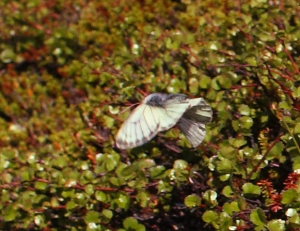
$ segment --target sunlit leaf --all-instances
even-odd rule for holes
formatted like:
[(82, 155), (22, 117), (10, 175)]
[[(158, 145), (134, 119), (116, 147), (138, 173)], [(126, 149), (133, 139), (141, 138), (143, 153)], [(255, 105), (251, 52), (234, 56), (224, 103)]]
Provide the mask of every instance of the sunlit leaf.
[(201, 201), (200, 197), (199, 196), (195, 194), (190, 194), (192, 195), (188, 195), (184, 200), (185, 205), (188, 207), (195, 207), (200, 205)]

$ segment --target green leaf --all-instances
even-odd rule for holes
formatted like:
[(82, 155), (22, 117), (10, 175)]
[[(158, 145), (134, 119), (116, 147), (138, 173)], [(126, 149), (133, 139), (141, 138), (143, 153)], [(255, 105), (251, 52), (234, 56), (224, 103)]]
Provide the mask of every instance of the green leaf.
[(150, 195), (148, 195), (150, 194), (144, 191), (142, 191), (138, 193), (136, 197), (140, 204), (140, 206), (144, 208), (148, 206), (151, 199)]
[(128, 166), (124, 168), (120, 171), (121, 175), (122, 176), (130, 178), (132, 178), (136, 176), (138, 169), (137, 163), (136, 165), (135, 163), (133, 164)]
[[(236, 149), (231, 145), (227, 142), (224, 143), (220, 145), (220, 150), (219, 150), (221, 155), (223, 155), (221, 156), (229, 159), (230, 158), (232, 158), (232, 157), (236, 151)], [(231, 142), (233, 142), (232, 139)]]
[(53, 166), (60, 168), (63, 168), (67, 166), (69, 162), (69, 158), (68, 160), (67, 156), (62, 156), (55, 158), (53, 161)]
[(152, 168), (150, 170), (151, 177), (155, 179), (155, 178), (159, 178), (165, 171), (166, 168), (164, 166), (158, 165), (160, 166), (155, 166)]
[(211, 82), (211, 86), (213, 89), (217, 91), (221, 90), (221, 88), (220, 84), (216, 78), (214, 78)]
[(9, 167), (10, 163), (11, 162), (7, 160), (6, 156), (4, 156), (3, 153), (0, 157), (0, 171), (3, 171), (4, 169)]
[(114, 201), (118, 206), (119, 207), (123, 209), (128, 209), (130, 204), (130, 197), (128, 195), (124, 194), (122, 194), (120, 193), (118, 197), (118, 199), (117, 197)]
[(256, 195), (256, 196), (261, 194), (261, 190), (260, 187), (251, 183), (246, 183), (242, 186), (243, 192), (243, 193), (247, 195), (247, 194)]
[(224, 175), (220, 175), (219, 179), (224, 182), (224, 181), (228, 181), (230, 179), (231, 175), (232, 174), (222, 174)]
[(252, 127), (253, 123), (253, 119), (251, 117), (245, 116), (241, 116), (243, 117), (239, 118), (240, 126), (243, 128), (248, 129)]
[(234, 193), (231, 187), (231, 186), (228, 185), (224, 187), (222, 191), (222, 194), (227, 197), (229, 198), (233, 197)]
[(269, 221), (267, 225), (269, 231), (283, 231), (287, 230), (285, 228), (285, 221), (280, 219), (275, 219), (270, 221)]
[(84, 219), (86, 223), (99, 223), (100, 219), (100, 213), (96, 211), (88, 211), (87, 214), (86, 214)]
[(250, 215), (250, 219), (253, 223), (259, 227), (264, 227), (266, 224), (266, 217), (262, 209), (258, 208), (254, 210), (253, 210)]
[(197, 94), (198, 92), (199, 87), (199, 83), (197, 79), (198, 78), (190, 78), (189, 81), (189, 89), (192, 94)]
[(249, 65), (256, 66), (257, 66), (257, 58), (253, 56), (248, 56), (245, 60), (245, 62), (249, 64)]
[[(300, 134), (300, 123), (298, 122), (297, 122), (294, 129), (294, 133), (296, 134)], [(300, 90), (300, 87), (299, 88)], [(299, 95), (299, 97), (300, 97), (300, 96)]]
[(233, 147), (238, 148), (239, 148), (244, 145), (248, 143), (247, 142), (244, 138), (240, 137), (242, 138), (238, 138), (232, 139), (234, 138), (229, 139), (229, 142)]
[(222, 160), (218, 161), (217, 164), (217, 168), (218, 172), (219, 172), (223, 174), (227, 173), (231, 173), (233, 170), (233, 165), (232, 161), (228, 160), (229, 159), (222, 158)]
[(184, 202), (186, 206), (190, 208), (198, 206), (201, 204), (201, 199), (198, 195), (194, 194), (190, 194), (192, 195), (187, 195), (189, 196), (185, 197)]
[(186, 161), (182, 160), (176, 160), (174, 163), (173, 168), (176, 169), (186, 169), (188, 167), (188, 163)]
[(232, 215), (236, 212), (240, 211), (240, 209), (238, 205), (238, 202), (234, 201), (232, 202), (228, 202), (224, 204), (223, 209), (227, 214)]
[(50, 185), (48, 183), (44, 182), (37, 181), (36, 183), (35, 181), (35, 188), (38, 190), (44, 190)]
[(109, 128), (113, 127), (113, 126), (115, 122), (115, 120), (111, 117), (107, 116), (103, 116), (103, 118), (105, 125)]
[(96, 200), (103, 202), (106, 202), (108, 198), (106, 194), (107, 193), (105, 193), (101, 191), (96, 191), (95, 196)]
[(107, 171), (111, 171), (116, 168), (119, 162), (120, 156), (116, 154), (111, 154), (109, 155), (105, 155), (105, 164)]
[(89, 195), (95, 194), (94, 193), (94, 186), (91, 184), (89, 184), (85, 186), (85, 192)]
[(285, 147), (283, 143), (281, 141), (277, 143), (276, 143), (269, 152), (268, 157), (267, 155), (267, 159), (271, 159), (276, 158), (281, 159), (282, 151), (283, 151)]
[(289, 204), (295, 201), (296, 202), (300, 195), (299, 194), (295, 189), (289, 189), (285, 191), (282, 194), (282, 203), (285, 204)]
[(9, 222), (15, 220), (19, 215), (19, 213), (16, 207), (11, 204), (12, 205), (8, 205), (6, 209), (4, 211), (4, 221), (5, 221)]
[(104, 209), (102, 212), (102, 213), (106, 218), (111, 219), (113, 216), (113, 212), (112, 211), (108, 209)]
[(240, 114), (245, 116), (249, 116), (251, 111), (248, 105), (242, 104), (241, 106), (240, 104), (238, 111), (239, 109)]
[(126, 218), (123, 222), (123, 225), (126, 230), (131, 231), (131, 230), (134, 231), (144, 231), (146, 230), (144, 225), (143, 225), (139, 223), (138, 222), (136, 218), (132, 217), (130, 217)]
[(66, 206), (67, 210), (71, 210), (77, 207), (79, 205), (72, 200), (68, 202), (67, 202)]
[(209, 76), (201, 75), (199, 79), (200, 79), (199, 82), (199, 87), (203, 89), (207, 89), (210, 85), (211, 81), (211, 78), (207, 77)]
[(202, 216), (203, 221), (207, 223), (212, 223), (218, 221), (219, 217), (218, 213), (214, 212), (216, 211), (211, 210), (207, 210), (207, 212), (206, 210)]
[(34, 217), (34, 221), (35, 225), (37, 225), (39, 227), (44, 227), (45, 225), (45, 216), (43, 215), (37, 215)]
[(52, 207), (58, 207), (60, 205), (59, 200), (57, 197), (52, 197), (50, 203)]
[(212, 205), (217, 205), (218, 201), (217, 203), (217, 199), (216, 201), (218, 195), (216, 191), (212, 190), (208, 190), (204, 192), (203, 197), (206, 201)]
[(161, 180), (160, 180), (158, 184), (158, 187), (157, 188), (159, 193), (163, 193), (170, 192), (173, 190), (173, 186), (168, 182)]
[(230, 77), (225, 75), (219, 75), (217, 78), (218, 83), (222, 88), (227, 89), (231, 88), (232, 84)]
[(154, 160), (150, 159), (141, 159), (143, 160), (139, 160), (138, 163), (138, 168), (141, 169), (149, 168), (155, 166), (155, 164)]
[(8, 48), (8, 49), (3, 50), (0, 54), (0, 58), (3, 63), (8, 63), (13, 62), (16, 57), (16, 55), (13, 50)]
[(286, 211), (286, 215), (289, 219), (288, 218), (288, 222), (291, 224), (296, 228), (300, 228), (300, 216), (297, 210), (298, 209), (290, 208)]
[(138, 222), (136, 218), (132, 217), (126, 217), (128, 218), (124, 219), (123, 224), (124, 228), (128, 229), (133, 228), (138, 224)]
[(295, 97), (300, 98), (300, 87), (298, 87), (299, 88), (296, 88), (295, 92), (294, 90)]

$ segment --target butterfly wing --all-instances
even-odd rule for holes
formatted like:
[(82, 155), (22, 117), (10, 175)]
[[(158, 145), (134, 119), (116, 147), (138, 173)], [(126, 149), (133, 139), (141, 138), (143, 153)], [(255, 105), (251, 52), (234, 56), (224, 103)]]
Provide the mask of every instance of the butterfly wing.
[(170, 95), (170, 96), (163, 94), (157, 93), (150, 95), (144, 100), (142, 104), (135, 109), (130, 116), (124, 123), (118, 132), (116, 138), (116, 144), (118, 148), (123, 149), (127, 149), (136, 147), (141, 145), (149, 141), (159, 132), (167, 130), (171, 128), (176, 125), (189, 106), (188, 100), (182, 95)]
[(144, 103), (152, 107), (151, 108), (151, 109), (154, 113), (156, 122), (159, 123), (159, 131), (164, 131), (169, 129), (177, 124), (177, 123), (189, 106), (189, 103), (186, 95), (182, 94), (169, 94), (157, 93), (153, 93), (145, 98), (143, 102)]
[(157, 117), (157, 121), (158, 120), (160, 125), (159, 127), (159, 131), (165, 131), (171, 128), (176, 125), (187, 109), (189, 105), (188, 102), (184, 101), (186, 102), (166, 102), (162, 108), (158, 107), (154, 109), (156, 113)]
[(212, 119), (212, 110), (210, 106), (206, 102), (203, 98), (197, 98), (193, 99), (189, 99), (189, 107), (180, 120), (178, 124), (180, 129), (185, 135), (191, 143), (193, 147), (195, 147), (199, 146), (202, 142), (206, 134), (205, 124), (211, 121)]
[(159, 124), (157, 120), (153, 110), (151, 110), (151, 106), (144, 104), (139, 105), (131, 114), (121, 127), (116, 136), (116, 144), (118, 148), (123, 149), (127, 149), (139, 146), (147, 142), (153, 138), (159, 131)]
[(197, 98), (193, 99), (189, 99), (189, 102), (190, 106), (183, 116), (184, 117), (190, 119), (194, 121), (200, 122), (205, 124), (206, 123), (210, 122), (212, 119), (212, 110), (209, 104), (202, 98)]
[(179, 122), (178, 124), (180, 129), (191, 143), (194, 148), (200, 145), (204, 139), (204, 138), (206, 134), (205, 124), (198, 122), (182, 117)]

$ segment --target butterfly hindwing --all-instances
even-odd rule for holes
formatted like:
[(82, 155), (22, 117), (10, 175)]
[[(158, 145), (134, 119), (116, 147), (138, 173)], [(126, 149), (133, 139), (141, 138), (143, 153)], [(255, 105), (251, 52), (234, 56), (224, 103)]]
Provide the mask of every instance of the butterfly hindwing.
[(191, 143), (193, 147), (195, 147), (199, 146), (202, 142), (206, 134), (205, 124), (211, 121), (212, 117), (212, 110), (211, 108), (206, 102), (203, 98), (196, 98), (194, 99), (189, 99), (189, 107), (184, 114), (178, 123), (179, 127)]
[(205, 124), (188, 119), (184, 118), (181, 118), (178, 124), (180, 129), (191, 143), (193, 147), (196, 147), (200, 145), (204, 139), (204, 138), (206, 134)]
[(185, 113), (183, 117), (188, 118), (195, 121), (199, 122), (206, 123), (210, 122), (212, 119), (212, 110), (211, 108), (206, 102), (203, 98), (196, 98), (194, 99), (189, 99), (190, 107)]

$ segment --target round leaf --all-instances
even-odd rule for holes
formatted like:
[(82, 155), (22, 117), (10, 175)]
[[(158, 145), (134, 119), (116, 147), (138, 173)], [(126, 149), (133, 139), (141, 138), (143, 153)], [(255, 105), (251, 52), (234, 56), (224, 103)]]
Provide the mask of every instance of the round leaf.
[(189, 196), (185, 197), (184, 202), (186, 206), (191, 208), (194, 207), (199, 206), (201, 203), (201, 199), (198, 195), (194, 194), (190, 194), (192, 195), (187, 195)]

